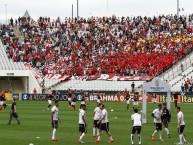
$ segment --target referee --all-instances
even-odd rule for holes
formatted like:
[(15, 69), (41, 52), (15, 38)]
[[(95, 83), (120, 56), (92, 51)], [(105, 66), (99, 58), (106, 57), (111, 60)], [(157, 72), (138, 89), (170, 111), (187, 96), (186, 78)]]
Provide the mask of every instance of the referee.
[(16, 102), (14, 98), (13, 98), (12, 102), (13, 101), (11, 108), (10, 114), (10, 118), (8, 124), (9, 125), (10, 125), (13, 117), (17, 120), (18, 126), (20, 123), (20, 122), (18, 118), (18, 116), (16, 110)]

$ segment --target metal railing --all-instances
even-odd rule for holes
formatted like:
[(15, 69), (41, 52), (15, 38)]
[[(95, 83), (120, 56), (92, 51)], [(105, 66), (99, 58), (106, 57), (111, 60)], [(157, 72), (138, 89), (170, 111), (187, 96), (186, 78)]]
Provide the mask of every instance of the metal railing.
[(183, 56), (176, 61), (171, 65), (167, 67), (165, 71), (161, 72), (163, 73), (159, 75), (158, 76), (164, 80), (170, 81), (177, 77), (177, 76), (181, 76), (183, 75), (183, 71), (187, 70), (188, 68), (192, 66), (193, 58), (193, 47), (191, 50), (186, 53), (187, 54)]

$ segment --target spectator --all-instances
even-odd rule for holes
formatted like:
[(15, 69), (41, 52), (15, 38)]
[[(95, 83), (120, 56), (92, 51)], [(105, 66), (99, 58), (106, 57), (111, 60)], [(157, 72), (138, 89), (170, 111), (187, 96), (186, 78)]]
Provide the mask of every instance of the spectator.
[(45, 81), (43, 80), (41, 85), (42, 87), (42, 94), (45, 94)]
[(33, 94), (37, 94), (37, 92), (36, 88), (34, 88), (33, 93)]
[[(26, 62), (31, 63), (33, 67), (37, 69), (42, 75), (51, 74), (76, 75), (97, 75), (102, 73), (107, 74), (133, 76), (145, 75), (154, 76), (166, 69), (170, 65), (171, 65), (180, 57), (192, 49), (193, 42), (191, 29), (187, 28), (192, 21), (192, 15), (189, 22), (185, 21), (186, 18), (181, 16), (179, 20), (173, 15), (164, 16), (149, 18), (146, 17), (142, 18), (141, 16), (132, 18), (128, 17), (121, 19), (114, 16), (110, 18), (91, 17), (87, 19), (81, 18), (78, 19), (73, 22), (67, 17), (64, 22), (58, 17), (56, 21), (51, 21), (50, 18), (44, 17), (41, 16), (38, 21), (34, 21), (29, 18), (18, 18), (19, 29), (24, 38), (24, 42), (14, 37), (13, 29), (13, 25), (3, 26), (1, 29), (0, 33), (5, 46), (8, 57), (12, 59), (16, 62)], [(182, 26), (179, 31), (178, 26), (179, 22)]]
[(185, 88), (183, 82), (181, 86), (181, 91), (184, 92), (185, 92)]
[(131, 88), (132, 93), (136, 92), (135, 91), (135, 83), (133, 82), (132, 81)]
[(181, 68), (182, 73), (184, 71), (184, 67), (182, 63), (180, 66)]

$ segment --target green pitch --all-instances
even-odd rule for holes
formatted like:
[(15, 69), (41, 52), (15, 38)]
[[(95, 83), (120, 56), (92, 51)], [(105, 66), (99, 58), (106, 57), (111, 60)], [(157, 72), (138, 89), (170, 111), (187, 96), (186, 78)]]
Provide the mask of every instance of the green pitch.
[[(51, 138), (52, 130), (50, 122), (50, 111), (47, 111), (47, 101), (43, 102), (39, 101), (17, 101), (17, 111), (20, 117), (21, 125), (17, 125), (14, 118), (11, 125), (6, 125), (8, 120), (9, 116), (10, 107), (0, 113), (0, 145), (29, 145), (31, 142), (35, 145), (74, 145), (78, 144), (79, 135), (78, 128), (78, 111), (73, 111), (72, 108), (68, 108), (67, 102), (60, 102), (59, 110), (59, 114), (62, 121), (56, 133), (56, 137), (59, 141), (54, 142), (50, 140)], [(110, 127), (110, 131), (112, 135), (115, 142), (112, 144), (117, 145), (130, 145), (131, 122), (130, 117), (133, 111), (126, 111), (126, 103), (111, 103), (107, 102), (109, 103), (104, 103), (109, 113)], [(143, 125), (142, 130), (142, 145), (173, 145), (178, 142), (177, 125), (177, 118), (173, 103), (171, 108), (172, 114), (172, 119), (169, 127), (171, 138), (166, 138), (166, 133), (163, 129), (163, 136), (164, 142), (158, 141), (159, 137), (159, 133), (155, 135), (156, 141), (151, 141), (151, 135), (154, 130), (153, 120), (151, 116), (152, 110), (158, 106), (156, 105), (148, 104), (148, 123)], [(96, 137), (92, 137), (92, 127), (93, 123), (91, 117), (91, 115), (96, 104), (97, 103), (93, 102), (87, 107), (86, 114), (86, 118), (88, 125), (88, 132), (85, 136), (84, 140), (86, 145), (92, 145), (99, 144), (104, 145), (111, 144), (107, 142), (108, 140), (106, 133), (103, 133), (101, 139), (101, 143), (95, 143)], [(193, 128), (192, 124), (193, 118), (193, 104), (180, 104), (183, 112), (184, 112), (186, 125), (185, 132), (185, 136), (188, 142), (193, 143), (193, 136), (192, 138)], [(137, 135), (135, 135), (135, 145), (138, 145)], [(110, 111), (110, 107), (114, 109), (114, 113)], [(78, 102), (77, 106), (81, 105)]]

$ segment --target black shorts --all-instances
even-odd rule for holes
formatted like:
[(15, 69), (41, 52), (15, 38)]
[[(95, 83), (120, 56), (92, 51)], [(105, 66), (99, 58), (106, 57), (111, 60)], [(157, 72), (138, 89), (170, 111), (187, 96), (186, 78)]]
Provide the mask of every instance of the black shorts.
[(135, 134), (137, 130), (137, 132), (139, 135), (141, 131), (141, 126), (133, 126), (132, 130), (132, 134)]
[(13, 118), (18, 118), (18, 115), (15, 111), (15, 114), (13, 110), (11, 110), (10, 113), (10, 118), (15, 117)]
[(154, 123), (156, 127), (156, 130), (160, 130), (161, 132), (162, 128), (162, 123)]
[(100, 120), (94, 120), (93, 127), (95, 127), (99, 129), (100, 126), (101, 125), (96, 123)]
[(58, 127), (58, 120), (53, 120), (52, 123), (52, 128), (57, 129)]
[(79, 132), (83, 132), (81, 133), (85, 132), (86, 134), (87, 130), (85, 124), (79, 124)]
[(104, 130), (108, 132), (109, 130), (109, 122), (105, 123), (101, 123), (99, 127), (100, 130)]
[(165, 120), (163, 120), (163, 126), (166, 128), (168, 128), (168, 125), (169, 123), (167, 119)]
[(185, 125), (181, 125), (178, 129), (178, 133), (181, 134), (184, 132)]

